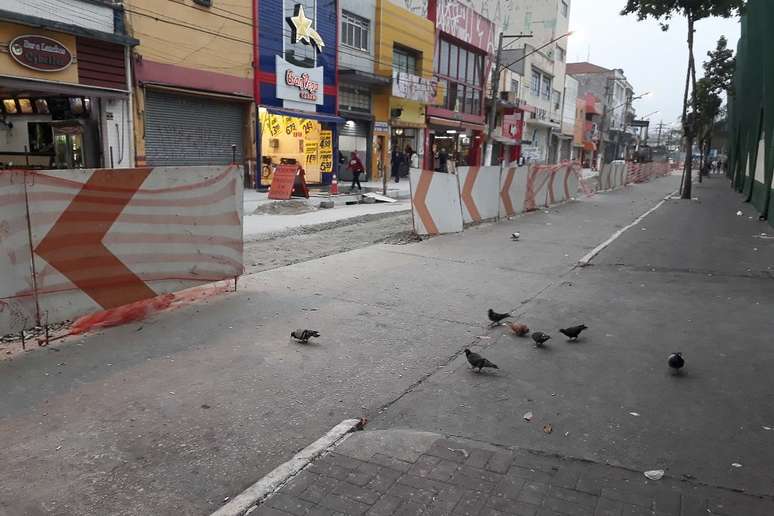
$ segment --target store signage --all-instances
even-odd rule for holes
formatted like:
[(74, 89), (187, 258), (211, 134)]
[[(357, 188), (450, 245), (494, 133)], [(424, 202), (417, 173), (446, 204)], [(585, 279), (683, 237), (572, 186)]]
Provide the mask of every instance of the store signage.
[(44, 72), (56, 72), (68, 68), (72, 62), (72, 55), (69, 49), (58, 41), (44, 36), (24, 35), (14, 38), (8, 45), (10, 56), (21, 65), (34, 70)]
[(472, 9), (456, 0), (438, 0), (437, 7), (436, 25), (437, 29), (450, 35), (490, 54), (494, 53), (494, 23)]
[(427, 79), (405, 72), (393, 70), (392, 79), (392, 94), (394, 97), (417, 101), (426, 104), (433, 104), (436, 98), (438, 90), (438, 82), (437, 78)]
[(308, 45), (313, 45), (319, 53), (325, 47), (325, 43), (317, 31), (312, 27), (313, 21), (305, 16), (304, 7), (300, 4), (296, 4), (294, 10), (294, 16), (286, 18), (291, 27), (291, 39), (294, 44), (298, 42)]
[(390, 131), (390, 127), (389, 123), (385, 122), (378, 121), (374, 122), (374, 131), (377, 132), (382, 132), (389, 133)]
[(289, 63), (279, 56), (276, 56), (276, 64), (277, 84), (276, 82), (277, 98), (285, 100), (310, 104), (323, 104), (323, 67), (309, 68), (304, 68)]
[(516, 141), (520, 141), (523, 135), (523, 122), (521, 114), (503, 115), (502, 136)]

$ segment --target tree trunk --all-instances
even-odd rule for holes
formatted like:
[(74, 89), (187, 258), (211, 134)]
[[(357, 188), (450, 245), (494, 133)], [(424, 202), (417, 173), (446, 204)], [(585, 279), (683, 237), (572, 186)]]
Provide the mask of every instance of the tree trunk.
[(688, 37), (689, 59), (684, 96), (683, 119), (685, 138), (686, 136), (686, 157), (684, 177), (683, 181), (681, 199), (691, 200), (692, 196), (692, 177), (693, 155), (692, 151), (694, 142), (694, 129), (687, 117), (689, 93), (689, 82), (695, 92), (695, 85), (696, 87), (694, 60), (693, 52), (694, 34), (694, 22), (693, 13), (689, 11), (687, 14), (688, 22)]

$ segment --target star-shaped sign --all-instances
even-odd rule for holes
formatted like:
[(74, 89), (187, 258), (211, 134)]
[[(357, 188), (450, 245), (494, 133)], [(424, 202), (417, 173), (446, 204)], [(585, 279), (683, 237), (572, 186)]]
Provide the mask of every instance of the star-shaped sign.
[(293, 29), (293, 43), (300, 42), (308, 45), (313, 44), (320, 50), (325, 46), (324, 42), (319, 34), (316, 30), (312, 28), (312, 20), (305, 16), (303, 5), (297, 4), (295, 10), (295, 16), (288, 17)]

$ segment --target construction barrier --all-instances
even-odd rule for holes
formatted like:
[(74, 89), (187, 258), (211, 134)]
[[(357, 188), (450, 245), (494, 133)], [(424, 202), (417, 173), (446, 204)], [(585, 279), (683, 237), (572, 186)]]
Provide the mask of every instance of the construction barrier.
[(499, 211), (499, 204), (500, 166), (491, 166), (487, 167), (459, 167), (457, 170), (462, 208), (463, 223), (476, 223), (485, 220), (497, 218)]
[(567, 201), (575, 198), (579, 190), (579, 178), (581, 169), (580, 164), (573, 162), (566, 162), (552, 167), (550, 180), (548, 184), (547, 200), (547, 204), (551, 205)]
[(605, 164), (599, 174), (599, 190), (612, 190), (625, 186), (627, 181), (627, 164), (623, 162), (616, 162), (618, 163)]
[(0, 209), (0, 264), (4, 260), (13, 267), (0, 275), (0, 333), (14, 332), (41, 322), (58, 322), (91, 312), (111, 309), (205, 283), (237, 277), (243, 273), (242, 250), (242, 172), (240, 167), (170, 167), (126, 169), (27, 171), (0, 172), (0, 197), (6, 200)]
[(411, 198), (415, 232), (419, 235), (435, 235), (447, 233), (456, 233), (463, 231), (463, 222), (460, 198), (460, 189), (457, 175), (426, 170), (411, 169), (410, 176)]
[(662, 177), (669, 174), (671, 170), (671, 165), (667, 162), (652, 162), (648, 163), (628, 163), (628, 183), (641, 183), (649, 181), (653, 178), (658, 177)]
[(518, 167), (514, 166), (504, 169), (501, 175), (500, 194), (500, 217), (510, 217), (525, 211), (524, 207), (527, 190), (528, 177), (530, 173), (528, 167), (524, 166)]

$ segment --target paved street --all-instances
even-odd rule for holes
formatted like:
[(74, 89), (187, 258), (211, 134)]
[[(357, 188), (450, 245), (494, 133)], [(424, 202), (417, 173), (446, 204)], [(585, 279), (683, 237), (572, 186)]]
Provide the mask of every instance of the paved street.
[[(535, 470), (592, 463), (601, 475), (618, 481), (647, 469), (666, 469), (667, 476), (660, 490), (702, 488), (703, 501), (717, 494), (738, 500), (728, 489), (745, 490), (748, 494), (774, 495), (774, 410), (769, 401), (774, 379), (765, 373), (772, 368), (773, 352), (768, 348), (773, 296), (770, 288), (774, 252), (768, 239), (753, 238), (770, 227), (735, 211), (751, 211), (721, 178), (696, 186), (694, 202), (669, 201), (580, 270), (574, 266), (581, 257), (678, 188), (679, 178), (670, 177), (464, 232), (408, 245), (379, 244), (246, 276), (237, 292), (0, 363), (0, 514), (208, 514), (347, 417), (368, 413), (371, 430), (400, 428), (474, 440), (469, 460), (478, 448), (514, 454), (488, 481), (489, 488), (507, 478), (523, 479), (522, 490)], [(515, 310), (532, 329), (542, 329), (555, 335), (548, 348), (538, 352), (529, 342), (486, 327), (485, 309)], [(460, 354), (469, 345), (500, 365), (500, 371), (472, 374)], [(591, 328), (578, 344), (566, 344), (555, 329), (575, 322), (585, 322)], [(289, 342), (288, 333), (298, 327), (314, 327), (323, 334), (315, 344), (304, 346)], [(683, 350), (688, 363), (684, 377), (671, 377), (666, 369), (666, 354)], [(597, 506), (604, 499), (619, 503), (610, 514), (648, 505), (586, 491)], [(419, 454), (429, 463), (438, 458), (438, 445)], [(553, 455), (536, 468), (527, 461), (543, 452)], [(542, 477), (552, 492), (567, 486)], [(547, 515), (546, 497), (531, 502)], [(508, 235), (518, 229), (523, 240), (513, 244)], [(624, 472), (619, 480), (604, 463)], [(756, 514), (716, 509), (717, 514)], [(672, 505), (658, 514), (679, 514)]]

